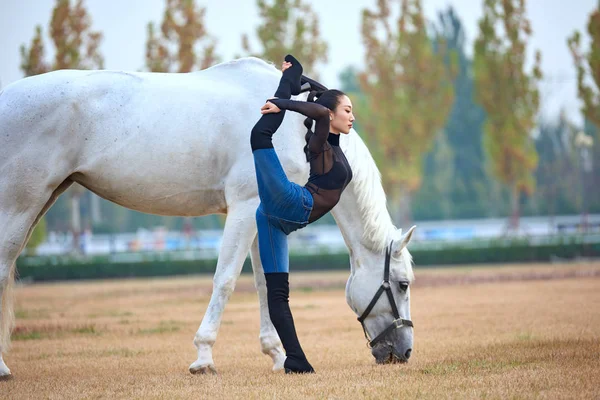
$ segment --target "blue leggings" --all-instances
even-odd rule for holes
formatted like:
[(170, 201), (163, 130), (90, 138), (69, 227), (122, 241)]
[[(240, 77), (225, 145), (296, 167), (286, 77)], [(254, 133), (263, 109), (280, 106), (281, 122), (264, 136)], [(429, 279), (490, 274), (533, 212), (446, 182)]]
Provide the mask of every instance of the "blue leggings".
[(258, 231), (258, 240), (260, 257), (265, 273), (281, 272), (289, 273), (289, 264), (287, 235), (292, 232), (307, 225), (313, 206), (313, 199), (311, 193), (304, 187), (289, 181), (274, 149), (270, 148), (258, 149), (253, 152), (259, 195), (261, 202), (256, 212), (256, 219)]
[[(289, 265), (287, 235), (292, 232), (307, 225), (313, 206), (313, 199), (311, 194), (306, 188), (289, 181), (274, 149), (272, 143), (272, 136), (280, 126), (284, 118), (285, 110), (279, 112), (262, 115), (253, 128), (251, 134), (250, 142), (253, 152), (259, 197), (261, 202), (256, 212), (256, 219), (258, 231), (259, 252), (263, 268), (265, 273), (289, 273)], [(274, 97), (285, 99), (291, 99), (291, 83), (297, 78), (300, 82), (300, 76), (291, 76), (295, 73), (291, 68), (284, 72)]]

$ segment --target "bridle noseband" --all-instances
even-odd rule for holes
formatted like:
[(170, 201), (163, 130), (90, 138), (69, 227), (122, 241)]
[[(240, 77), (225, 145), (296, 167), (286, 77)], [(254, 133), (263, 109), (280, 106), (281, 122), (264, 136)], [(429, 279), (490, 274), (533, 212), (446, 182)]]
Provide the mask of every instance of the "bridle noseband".
[[(371, 302), (361, 316), (357, 318), (361, 325), (368, 343), (368, 347), (372, 347), (383, 339), (392, 331), (405, 326), (414, 327), (413, 322), (410, 320), (400, 318), (399, 314), (393, 295), (389, 280), (391, 251), (393, 241), (386, 250), (386, 254), (384, 272), (384, 278), (382, 283)], [(364, 322), (384, 291), (385, 291), (389, 300), (392, 310), (395, 319), (387, 328), (372, 340), (370, 339), (365, 327)]]

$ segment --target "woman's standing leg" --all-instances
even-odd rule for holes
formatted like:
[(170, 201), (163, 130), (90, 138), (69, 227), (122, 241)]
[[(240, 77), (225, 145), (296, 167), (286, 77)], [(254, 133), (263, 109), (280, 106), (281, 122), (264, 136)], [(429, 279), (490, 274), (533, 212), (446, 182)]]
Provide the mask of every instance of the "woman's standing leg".
[[(260, 257), (263, 265), (267, 287), (268, 306), (270, 318), (280, 338), (286, 352), (286, 358), (284, 365), (286, 373), (300, 373), (315, 372), (308, 362), (298, 340), (289, 304), (289, 259), (286, 233), (270, 221), (269, 216), (265, 214), (265, 210), (269, 210), (269, 203), (277, 200), (278, 196), (284, 195), (289, 186), (289, 182), (273, 148), (271, 137), (280, 126), (284, 116), (284, 111), (277, 113), (263, 115), (252, 130), (251, 141), (256, 171), (259, 194), (261, 202), (256, 214)], [(290, 99), (291, 94), (298, 94), (300, 90), (300, 81), (302, 74), (302, 67), (292, 56), (286, 56), (286, 61), (292, 62), (292, 66), (284, 71), (280, 84), (274, 97)]]
[(278, 334), (286, 353), (286, 358), (284, 365), (285, 373), (308, 373), (315, 371), (308, 361), (302, 349), (298, 339), (292, 314), (289, 305), (289, 259), (287, 235), (269, 221), (269, 216), (263, 213), (259, 205), (256, 215), (258, 232), (259, 252), (265, 274), (268, 304), (270, 318)]

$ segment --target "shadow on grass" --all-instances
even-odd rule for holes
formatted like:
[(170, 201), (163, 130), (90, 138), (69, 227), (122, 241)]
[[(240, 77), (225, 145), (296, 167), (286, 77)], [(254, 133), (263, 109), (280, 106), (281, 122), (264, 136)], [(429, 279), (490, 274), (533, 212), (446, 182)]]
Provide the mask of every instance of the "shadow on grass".
[(62, 325), (58, 324), (44, 324), (46, 325), (18, 326), (13, 330), (12, 336), (12, 340), (19, 341), (44, 339), (49, 338), (56, 338), (74, 335), (99, 335), (102, 333), (95, 324), (80, 324), (76, 325), (72, 324), (66, 324)]
[(138, 329), (137, 334), (142, 335), (162, 334), (167, 333), (175, 332), (179, 331), (181, 327), (181, 323), (176, 321), (161, 321), (157, 327), (149, 328)]

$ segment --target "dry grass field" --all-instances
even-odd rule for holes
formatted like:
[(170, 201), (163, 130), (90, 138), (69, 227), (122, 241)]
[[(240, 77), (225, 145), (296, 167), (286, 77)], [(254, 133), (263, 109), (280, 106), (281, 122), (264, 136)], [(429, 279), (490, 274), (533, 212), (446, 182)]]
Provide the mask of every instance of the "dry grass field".
[(271, 372), (271, 359), (261, 354), (258, 339), (259, 326), (257, 297), (251, 276), (242, 276), (226, 310), (213, 355), (219, 375), (192, 376), (186, 368), (197, 358), (192, 340), (210, 297), (211, 277), (193, 277), (45, 284), (18, 287), (16, 291), (17, 328), (13, 335), (13, 349), (4, 357), (15, 378), (0, 383), (0, 399), (110, 398), (157, 399), (197, 398), (216, 399), (248, 398), (323, 399), (362, 398), (504, 398), (600, 398), (600, 263), (567, 265), (531, 265), (527, 266), (416, 270), (417, 281), (412, 290), (412, 318), (415, 324), (415, 346), (409, 364), (376, 365), (366, 346), (360, 325), (345, 302), (343, 289), (348, 273), (291, 273), (291, 303), (301, 341), (317, 375), (293, 376)]

